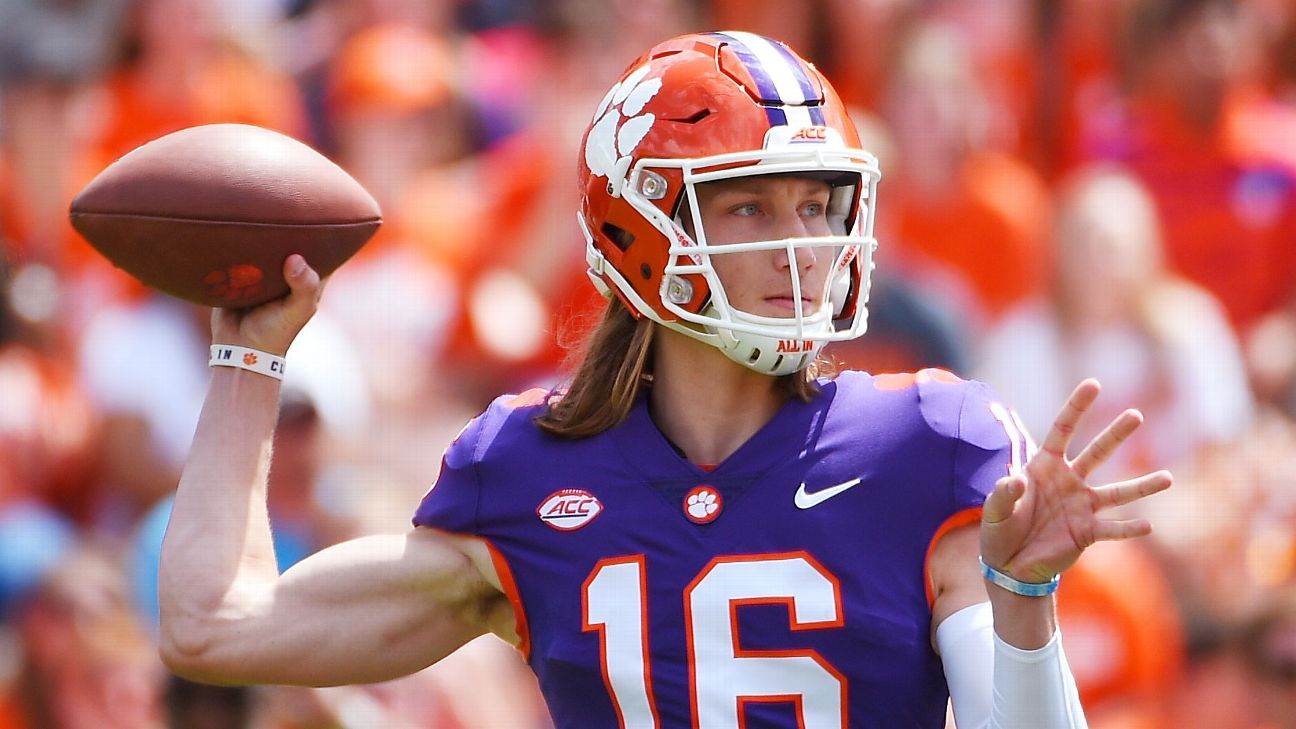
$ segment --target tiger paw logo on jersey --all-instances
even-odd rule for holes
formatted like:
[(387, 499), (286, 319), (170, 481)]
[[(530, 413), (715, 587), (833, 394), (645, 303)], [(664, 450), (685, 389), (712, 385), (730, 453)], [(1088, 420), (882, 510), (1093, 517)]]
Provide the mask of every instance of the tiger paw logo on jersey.
[(703, 485), (696, 487), (689, 491), (684, 500), (684, 511), (687, 518), (697, 524), (707, 524), (717, 519), (723, 507), (723, 499), (715, 488)]
[(601, 502), (591, 493), (582, 489), (562, 489), (550, 495), (537, 508), (537, 514), (542, 522), (555, 529), (562, 531), (571, 531), (581, 528), (591, 522), (603, 509)]
[(244, 354), (242, 359), (244, 364), (250, 366), (255, 365), (258, 360), (257, 356), (253, 353), (249, 352)]
[(638, 144), (649, 132), (656, 120), (653, 113), (640, 114), (644, 107), (662, 88), (661, 78), (643, 80), (650, 67), (645, 64), (612, 88), (603, 99), (594, 115), (597, 121), (587, 135), (584, 158), (593, 175), (609, 177), (609, 184), (618, 184), (624, 180), (631, 156)]

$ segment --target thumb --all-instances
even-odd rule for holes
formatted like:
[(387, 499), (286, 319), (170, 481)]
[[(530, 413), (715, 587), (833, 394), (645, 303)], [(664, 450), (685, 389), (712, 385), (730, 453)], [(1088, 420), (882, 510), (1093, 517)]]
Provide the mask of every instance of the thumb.
[(307, 317), (313, 314), (322, 292), (322, 284), (320, 275), (307, 262), (301, 254), (292, 254), (285, 259), (283, 272), (284, 278), (290, 289), (290, 293), (284, 307)]
[(1016, 503), (1025, 492), (1025, 476), (1018, 474), (1013, 474), (1002, 478), (996, 483), (994, 488), (985, 501), (983, 507), (982, 522), (988, 524), (993, 524), (1001, 522), (1007, 519), (1012, 515)]
[(299, 253), (286, 257), (283, 268), (283, 276), (290, 289), (288, 296), (266, 304), (263, 311), (255, 311), (249, 313), (244, 329), (260, 348), (283, 356), (298, 333), (314, 315), (322, 292), (322, 283), (319, 275)]

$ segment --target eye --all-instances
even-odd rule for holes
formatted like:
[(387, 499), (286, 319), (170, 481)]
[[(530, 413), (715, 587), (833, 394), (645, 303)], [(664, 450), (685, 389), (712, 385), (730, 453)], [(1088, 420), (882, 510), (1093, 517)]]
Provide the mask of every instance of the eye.
[(753, 216), (759, 213), (760, 209), (759, 205), (753, 201), (735, 206), (730, 209), (730, 214), (742, 216)]
[(817, 217), (823, 215), (825, 211), (825, 203), (818, 201), (812, 201), (802, 206), (802, 215), (808, 217)]

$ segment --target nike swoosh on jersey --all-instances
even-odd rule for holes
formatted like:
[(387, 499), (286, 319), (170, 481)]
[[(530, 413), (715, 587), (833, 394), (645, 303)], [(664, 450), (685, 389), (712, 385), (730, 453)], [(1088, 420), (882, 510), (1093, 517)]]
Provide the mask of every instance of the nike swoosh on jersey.
[(861, 478), (856, 478), (849, 481), (819, 490), (813, 493), (808, 493), (804, 481), (800, 484), (794, 496), (794, 504), (801, 509), (809, 509), (852, 488), (861, 482)]

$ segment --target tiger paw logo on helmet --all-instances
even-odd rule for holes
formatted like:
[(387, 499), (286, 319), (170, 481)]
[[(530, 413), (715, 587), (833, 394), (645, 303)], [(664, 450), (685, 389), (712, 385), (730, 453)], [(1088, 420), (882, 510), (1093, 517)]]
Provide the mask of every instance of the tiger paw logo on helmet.
[(640, 113), (662, 87), (661, 78), (643, 79), (649, 71), (649, 65), (643, 65), (610, 89), (601, 102), (594, 116), (596, 121), (587, 136), (584, 156), (586, 164), (594, 175), (607, 177), (611, 180), (623, 180), (634, 150), (651, 129), (657, 117), (651, 113)]

